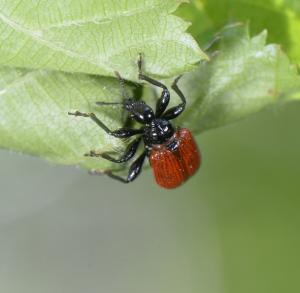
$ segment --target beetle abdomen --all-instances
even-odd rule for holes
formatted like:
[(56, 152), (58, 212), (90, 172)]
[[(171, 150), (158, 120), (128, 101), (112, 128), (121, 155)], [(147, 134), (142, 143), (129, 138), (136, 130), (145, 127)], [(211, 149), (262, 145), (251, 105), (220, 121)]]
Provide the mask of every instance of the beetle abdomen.
[(168, 148), (168, 144), (154, 145), (151, 151), (149, 159), (151, 167), (152, 167), (157, 184), (165, 188), (171, 189), (179, 186), (197, 171), (201, 163), (201, 157), (196, 144), (191, 133), (188, 129), (183, 128), (176, 131), (174, 135), (170, 140), (176, 141), (176, 148)]

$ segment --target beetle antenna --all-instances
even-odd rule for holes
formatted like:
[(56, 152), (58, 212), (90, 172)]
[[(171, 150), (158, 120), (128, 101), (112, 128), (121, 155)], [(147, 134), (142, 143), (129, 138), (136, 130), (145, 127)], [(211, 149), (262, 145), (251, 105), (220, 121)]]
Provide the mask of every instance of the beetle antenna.
[(100, 106), (107, 105), (124, 105), (124, 103), (122, 102), (103, 102), (99, 101), (101, 102), (96, 102), (96, 105)]
[(114, 72), (117, 78), (118, 79), (121, 86), (121, 93), (123, 97), (123, 98), (128, 99), (130, 98), (126, 90), (125, 82), (123, 78), (121, 76), (119, 72), (116, 71)]

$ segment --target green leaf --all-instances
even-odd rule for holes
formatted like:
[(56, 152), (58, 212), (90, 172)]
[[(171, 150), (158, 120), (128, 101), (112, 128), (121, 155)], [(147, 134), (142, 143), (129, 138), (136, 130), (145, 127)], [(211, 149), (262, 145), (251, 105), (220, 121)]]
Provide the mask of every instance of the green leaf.
[[(239, 22), (249, 23), (250, 27), (250, 31), (252, 35), (257, 34), (266, 28), (268, 32), (268, 42), (281, 44), (283, 49), (288, 55), (292, 61), (300, 65), (300, 37), (300, 6), (298, 0), (246, 0), (193, 0), (194, 3), (203, 3), (205, 14), (210, 20), (210, 26), (207, 27), (207, 31), (218, 31), (225, 25), (230, 23)], [(199, 18), (197, 23), (192, 24), (195, 26), (200, 26), (203, 20)]]
[(181, 19), (171, 14), (183, 0), (147, 0), (143, 1), (129, 0), (114, 1), (108, 0), (95, 1), (87, 0), (83, 4), (82, 0), (75, 0), (63, 1), (59, 0), (43, 1), (19, 0), (0, 0), (0, 64), (8, 66), (35, 69), (51, 69), (70, 72), (77, 72), (112, 76), (115, 70), (121, 71), (127, 79), (136, 80), (137, 75), (135, 66), (139, 51), (143, 53), (147, 61), (147, 71), (153, 75), (162, 76), (172, 76), (192, 69), (195, 63), (206, 57), (192, 37), (184, 31), (189, 25)]
[[(176, 11), (175, 14), (180, 17), (191, 23), (191, 24), (187, 31), (197, 40), (201, 47), (206, 46), (211, 41), (213, 37), (216, 32), (216, 29), (213, 22), (210, 18), (208, 14), (205, 10), (201, 1), (202, 0), (192, 0), (187, 3), (183, 3)], [(218, 7), (215, 8), (218, 9)]]
[(111, 167), (110, 163), (103, 159), (95, 159), (84, 157), (84, 153), (93, 149), (103, 151), (121, 150), (124, 146), (123, 142), (108, 135), (91, 120), (87, 118), (68, 116), (68, 111), (95, 112), (103, 122), (113, 129), (120, 127), (125, 122), (119, 117), (122, 117), (122, 110), (118, 107), (99, 107), (95, 106), (95, 101), (121, 101), (121, 97), (119, 84), (116, 79), (91, 76), (80, 74), (69, 74), (40, 70), (33, 71), (7, 68), (0, 68), (0, 147), (42, 157), (53, 162), (66, 165), (78, 165), (90, 169), (106, 169)]
[(221, 40), (219, 50), (211, 60), (202, 64), (196, 71), (184, 75), (180, 84), (183, 91), (186, 94), (188, 102), (187, 109), (178, 121), (178, 124), (186, 126), (192, 129), (196, 132), (200, 132), (212, 128), (219, 127), (246, 117), (267, 107), (280, 103), (300, 99), (300, 76), (298, 75), (296, 66), (290, 65), (289, 60), (278, 45), (265, 45), (267, 35), (266, 31), (252, 38), (249, 37), (248, 30), (244, 27), (238, 26), (231, 28), (227, 28), (220, 34)]
[[(103, 170), (116, 168), (116, 164), (111, 164), (105, 160), (87, 158), (82, 155), (93, 149), (101, 152), (115, 150), (119, 153), (123, 150), (127, 142), (121, 141), (109, 136), (91, 120), (87, 118), (68, 116), (67, 111), (94, 112), (101, 120), (113, 130), (124, 125), (123, 112), (119, 107), (99, 107), (95, 106), (95, 101), (118, 101), (122, 99), (118, 82), (115, 78), (100, 77), (83, 74), (70, 74), (53, 71), (41, 70), (26, 70), (3, 67), (0, 71), (0, 147), (39, 156), (53, 162), (68, 165), (79, 165), (85, 168)], [(244, 27), (226, 28), (220, 35), (221, 39), (218, 52), (212, 55), (211, 61), (202, 63), (195, 71), (184, 75), (179, 85), (187, 97), (187, 108), (183, 115), (175, 122), (177, 125), (189, 127), (196, 133), (215, 127), (220, 127), (252, 114), (272, 105), (293, 100), (300, 99), (300, 80), (295, 66), (291, 66), (288, 59), (278, 45), (265, 45), (266, 39), (266, 31), (252, 38)], [(153, 104), (153, 95), (150, 89), (145, 91), (144, 98)], [(172, 92), (172, 104), (178, 103), (179, 99)]]

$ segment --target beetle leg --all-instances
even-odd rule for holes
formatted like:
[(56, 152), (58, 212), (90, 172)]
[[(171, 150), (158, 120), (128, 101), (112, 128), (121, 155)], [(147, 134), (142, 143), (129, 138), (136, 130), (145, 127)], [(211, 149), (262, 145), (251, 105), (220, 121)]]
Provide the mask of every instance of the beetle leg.
[(142, 58), (142, 54), (139, 54), (138, 64), (139, 76), (138, 74), (139, 79), (144, 80), (148, 82), (153, 85), (154, 85), (163, 89), (162, 93), (160, 97), (157, 101), (156, 106), (156, 114), (155, 112), (156, 117), (160, 117), (167, 107), (169, 103), (170, 98), (170, 94), (168, 89), (165, 85), (160, 82), (149, 77), (143, 74), (142, 69), (142, 65), (143, 63)]
[(110, 171), (99, 172), (95, 171), (91, 171), (91, 174), (100, 175), (104, 174), (108, 176), (113, 179), (117, 180), (123, 183), (127, 183), (131, 182), (137, 178), (140, 173), (141, 172), (145, 157), (146, 157), (146, 151), (144, 151), (138, 158), (136, 161), (134, 161), (130, 168), (126, 179), (120, 176), (114, 174)]
[(139, 79), (147, 81), (152, 84), (159, 87), (164, 89), (167, 90), (168, 90), (166, 86), (160, 82), (149, 77), (144, 75), (142, 71), (142, 66), (143, 62), (142, 59), (142, 55), (140, 52), (139, 56), (138, 63), (139, 76), (138, 74)]
[(126, 150), (122, 156), (118, 159), (116, 159), (110, 156), (109, 153), (111, 152), (102, 153), (98, 153), (94, 151), (90, 151), (89, 153), (85, 154), (85, 156), (94, 157), (101, 157), (112, 162), (117, 163), (121, 163), (125, 162), (129, 160), (134, 156), (141, 141), (141, 137), (140, 137), (136, 139), (131, 143), (129, 144)]
[(155, 113), (156, 117), (161, 117), (161, 116), (166, 109), (169, 103), (170, 99), (170, 94), (168, 90), (163, 90), (163, 91), (160, 98), (157, 100), (156, 107), (156, 111)]
[(144, 133), (143, 129), (139, 129), (121, 128), (113, 131), (108, 128), (102, 121), (98, 119), (94, 113), (84, 113), (77, 111), (73, 113), (68, 112), (69, 115), (77, 116), (86, 117), (90, 118), (108, 134), (118, 138), (128, 138), (135, 135), (140, 134)]
[(181, 103), (169, 109), (163, 114), (163, 118), (167, 119), (168, 120), (173, 119), (180, 115), (184, 110), (186, 105), (186, 100), (184, 95), (180, 89), (179, 88), (177, 84), (181, 76), (178, 76), (174, 81), (171, 87), (177, 94), (180, 98), (181, 99)]

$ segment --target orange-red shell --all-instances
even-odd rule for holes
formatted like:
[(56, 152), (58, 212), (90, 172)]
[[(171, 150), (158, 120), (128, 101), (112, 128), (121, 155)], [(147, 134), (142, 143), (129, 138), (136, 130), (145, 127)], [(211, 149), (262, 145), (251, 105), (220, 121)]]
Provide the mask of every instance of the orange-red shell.
[[(201, 163), (201, 157), (196, 144), (191, 133), (188, 129), (183, 128), (177, 130), (173, 136), (167, 144), (154, 145), (151, 151), (149, 158), (150, 164), (153, 170), (157, 184), (165, 188), (169, 189), (178, 187), (180, 185), (196, 172)], [(166, 147), (173, 140), (177, 141), (177, 148), (174, 150), (170, 150)]]

